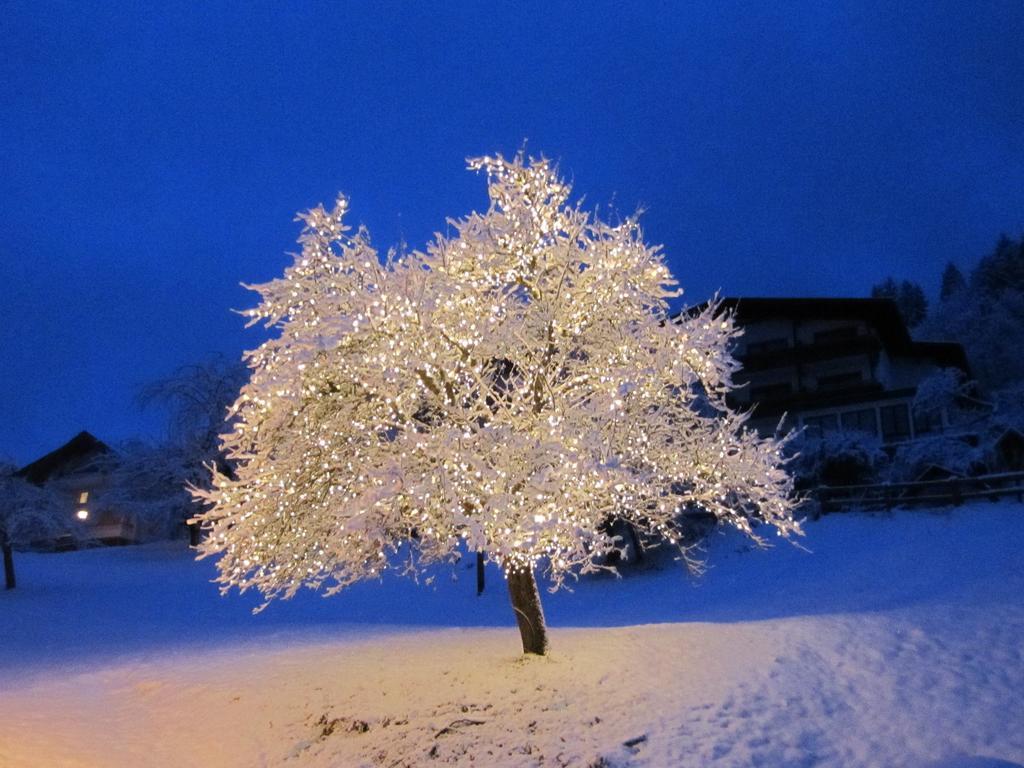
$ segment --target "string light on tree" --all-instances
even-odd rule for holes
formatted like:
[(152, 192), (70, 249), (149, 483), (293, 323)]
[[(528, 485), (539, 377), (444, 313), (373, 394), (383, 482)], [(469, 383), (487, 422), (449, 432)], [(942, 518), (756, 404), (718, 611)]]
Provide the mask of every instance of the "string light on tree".
[(346, 226), (347, 199), (302, 214), (301, 252), (281, 278), (255, 287), (262, 303), (248, 313), (251, 322), (277, 329), (277, 336), (246, 355), (251, 375), (233, 408), (233, 431), (223, 437), (223, 447), (236, 466), (234, 478), (214, 473), (212, 487), (195, 492), (209, 507), (197, 518), (208, 532), (200, 556), (218, 555), (221, 588), (258, 589), (268, 599), (292, 596), (304, 585), (331, 593), (403, 561), (409, 571), (480, 550), (504, 569), (526, 652), (545, 653), (547, 640), (534, 572), (541, 568), (556, 589), (568, 575), (593, 571), (622, 546), (606, 524), (619, 517), (642, 533), (681, 546), (681, 512), (697, 506), (760, 541), (751, 521), (769, 524), (781, 535), (800, 533), (779, 440), (760, 438), (725, 401), (737, 366), (727, 349), (737, 330), (713, 303), (701, 312), (669, 319), (667, 300), (679, 293), (659, 248), (645, 245), (636, 217), (612, 224), (568, 202), (570, 190), (546, 161), (520, 157), (471, 159), (469, 168), (487, 174), (490, 207), (453, 222), (451, 236), (438, 236), (425, 250), (378, 257), (365, 230)]

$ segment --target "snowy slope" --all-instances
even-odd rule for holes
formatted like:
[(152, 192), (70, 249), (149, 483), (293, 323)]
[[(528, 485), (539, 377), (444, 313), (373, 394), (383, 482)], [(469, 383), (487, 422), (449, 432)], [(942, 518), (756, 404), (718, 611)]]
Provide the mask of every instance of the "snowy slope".
[(750, 551), (738, 537), (714, 538), (706, 577), (693, 582), (668, 561), (614, 578), (586, 579), (571, 592), (544, 596), (554, 645), (549, 659), (523, 659), (500, 578), (491, 572), (487, 594), (476, 598), (471, 570), (439, 571), (430, 586), (390, 577), (327, 600), (309, 594), (252, 616), (256, 599), (217, 596), (209, 563), (194, 563), (183, 547), (159, 546), (18, 557), (20, 589), (0, 596), (0, 766), (398, 766), (407, 765), (560, 766), (914, 766), (980, 768), (1024, 764), (1024, 560), (1020, 555), (1024, 505), (980, 504), (950, 513), (903, 512), (890, 516), (845, 515), (807, 524), (806, 551), (783, 544), (769, 551)]

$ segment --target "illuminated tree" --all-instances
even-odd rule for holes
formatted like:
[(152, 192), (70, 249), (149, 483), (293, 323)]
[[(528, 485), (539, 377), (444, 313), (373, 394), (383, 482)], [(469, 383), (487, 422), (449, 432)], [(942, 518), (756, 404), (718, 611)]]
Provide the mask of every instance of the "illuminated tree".
[(533, 570), (541, 568), (556, 589), (568, 575), (595, 570), (621, 545), (604, 524), (616, 517), (680, 549), (681, 514), (692, 507), (706, 510), (757, 539), (759, 521), (786, 535), (799, 531), (777, 440), (759, 438), (724, 401), (737, 365), (727, 350), (735, 326), (714, 306), (670, 320), (666, 300), (678, 294), (659, 249), (645, 245), (635, 218), (611, 225), (567, 202), (570, 191), (546, 161), (498, 158), (472, 159), (469, 166), (488, 175), (489, 210), (450, 223), (452, 236), (437, 235), (425, 252), (391, 253), (382, 262), (364, 231), (346, 228), (347, 199), (305, 213), (300, 252), (281, 278), (255, 288), (263, 302), (248, 317), (278, 329), (278, 335), (247, 355), (252, 375), (234, 406), (237, 418), (223, 445), (237, 468), (234, 479), (215, 472), (211, 489), (196, 492), (211, 506), (199, 518), (208, 532), (200, 556), (217, 555), (222, 588), (259, 589), (266, 598), (291, 597), (303, 584), (332, 593), (403, 561), (409, 569), (480, 550), (505, 570), (525, 652), (544, 653), (548, 643)]

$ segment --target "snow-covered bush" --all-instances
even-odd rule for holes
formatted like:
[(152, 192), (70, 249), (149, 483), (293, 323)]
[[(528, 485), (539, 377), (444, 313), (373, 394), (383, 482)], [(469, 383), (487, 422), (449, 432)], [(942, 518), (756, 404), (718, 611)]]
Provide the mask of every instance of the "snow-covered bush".
[(1018, 382), (1005, 387), (992, 393), (993, 406), (992, 421), (996, 431), (1013, 428), (1024, 433), (1024, 382)]
[(967, 394), (967, 384), (965, 374), (957, 369), (943, 368), (922, 379), (918, 386), (912, 405), (912, 409), (915, 415), (923, 415), (945, 409), (949, 410), (955, 407), (958, 399)]
[(893, 482), (902, 482), (918, 480), (929, 468), (936, 468), (948, 471), (953, 474), (966, 476), (985, 472), (985, 451), (958, 435), (936, 435), (907, 442), (897, 447), (884, 479)]
[(0, 539), (4, 538), (14, 546), (27, 546), (40, 541), (51, 539), (54, 535), (65, 532), (66, 524), (65, 510), (51, 489), (37, 486), (16, 475), (16, 467), (11, 464), (0, 464)]
[(247, 355), (251, 374), (234, 407), (235, 426), (224, 442), (227, 457), (238, 465), (235, 477), (216, 471), (211, 489), (197, 492), (211, 507), (198, 518), (208, 531), (201, 554), (217, 556), (222, 586), (260, 590), (267, 599), (292, 596), (303, 584), (332, 593), (391, 566), (394, 552), (407, 543), (411, 568), (482, 550), (504, 569), (526, 652), (544, 653), (546, 637), (533, 571), (540, 566), (557, 588), (567, 575), (594, 570), (622, 541), (607, 532), (607, 520), (620, 517), (640, 532), (679, 545), (681, 509), (697, 506), (758, 540), (752, 521), (768, 524), (785, 536), (799, 532), (779, 440), (760, 438), (726, 402), (737, 365), (727, 349), (737, 330), (715, 304), (672, 320), (666, 301), (679, 293), (659, 249), (646, 245), (635, 217), (611, 225), (567, 202), (571, 191), (546, 162), (494, 157), (472, 160), (469, 167), (487, 173), (490, 208), (449, 223), (451, 236), (439, 236), (424, 250), (378, 257), (365, 230), (346, 227), (347, 200), (303, 214), (302, 251), (281, 278), (255, 288), (263, 301), (248, 317), (278, 330), (278, 336)]
[(0, 462), (0, 550), (2, 557), (6, 588), (13, 589), (16, 584), (14, 557), (14, 549), (30, 546), (37, 542), (51, 539), (56, 535), (64, 532), (64, 520), (59, 502), (50, 489), (37, 486), (16, 475), (16, 466), (7, 462)]
[(821, 485), (843, 485), (866, 484), (877, 482), (884, 471), (889, 458), (882, 448), (881, 440), (876, 436), (863, 431), (851, 430), (828, 431), (823, 435), (814, 435), (804, 432), (790, 444), (795, 457), (790, 467), (801, 489)]

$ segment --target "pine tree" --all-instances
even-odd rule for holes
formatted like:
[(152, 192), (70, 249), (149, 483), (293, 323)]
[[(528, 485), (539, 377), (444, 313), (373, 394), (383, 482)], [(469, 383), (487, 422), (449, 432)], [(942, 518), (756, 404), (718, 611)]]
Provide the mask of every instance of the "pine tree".
[(1003, 234), (999, 239), (992, 253), (981, 259), (971, 275), (971, 284), (978, 296), (985, 299), (993, 299), (1008, 291), (1024, 292), (1024, 238), (1018, 243)]
[(901, 316), (908, 327), (912, 329), (920, 324), (927, 315), (927, 300), (923, 290), (919, 285), (908, 280), (904, 280), (899, 283), (892, 277), (888, 277), (884, 282), (872, 285), (871, 294), (872, 298), (890, 299), (896, 304)]
[(909, 329), (914, 329), (924, 320), (927, 315), (928, 302), (924, 292), (920, 285), (904, 279), (900, 285), (897, 303), (901, 314)]
[(943, 274), (941, 297), (941, 310), (932, 314), (922, 330), (922, 337), (937, 340), (952, 340), (963, 344), (971, 364), (971, 373), (987, 396), (994, 396), (999, 390), (1016, 388), (1024, 378), (1024, 358), (1019, 353), (1015, 340), (1024, 338), (1024, 238), (1015, 241), (1002, 234), (991, 253), (979, 260), (967, 281), (954, 265), (948, 264)]
[(941, 280), (940, 297), (940, 301), (945, 301), (965, 290), (967, 286), (965, 278), (959, 268), (952, 262), (948, 262), (943, 272)]
[(737, 365), (727, 350), (737, 331), (715, 304), (670, 320), (667, 301), (679, 292), (659, 249), (645, 244), (635, 217), (611, 225), (567, 202), (571, 192), (546, 161), (498, 158), (472, 159), (469, 168), (487, 173), (489, 210), (450, 222), (451, 236), (438, 235), (424, 252), (393, 253), (382, 262), (362, 227), (354, 232), (344, 224), (348, 200), (303, 214), (302, 251), (280, 279), (255, 287), (263, 302), (249, 316), (278, 330), (278, 335), (247, 355), (251, 374), (234, 407), (234, 426), (223, 445), (237, 469), (233, 478), (215, 472), (211, 489), (196, 492), (210, 507), (198, 517), (207, 532), (200, 556), (216, 556), (222, 588), (259, 589), (267, 600), (294, 595), (303, 585), (331, 593), (402, 562), (411, 570), (480, 550), (504, 570), (526, 653), (545, 653), (547, 638), (534, 571), (541, 568), (556, 589), (568, 575), (600, 569), (621, 544), (605, 523), (616, 517), (681, 549), (682, 512), (701, 508), (760, 542), (765, 523), (784, 536), (797, 533), (790, 479), (781, 462), (782, 440), (760, 438), (725, 401)]
[(871, 298), (880, 299), (890, 299), (896, 301), (899, 295), (899, 286), (893, 277), (887, 277), (883, 282), (873, 285), (871, 289)]

